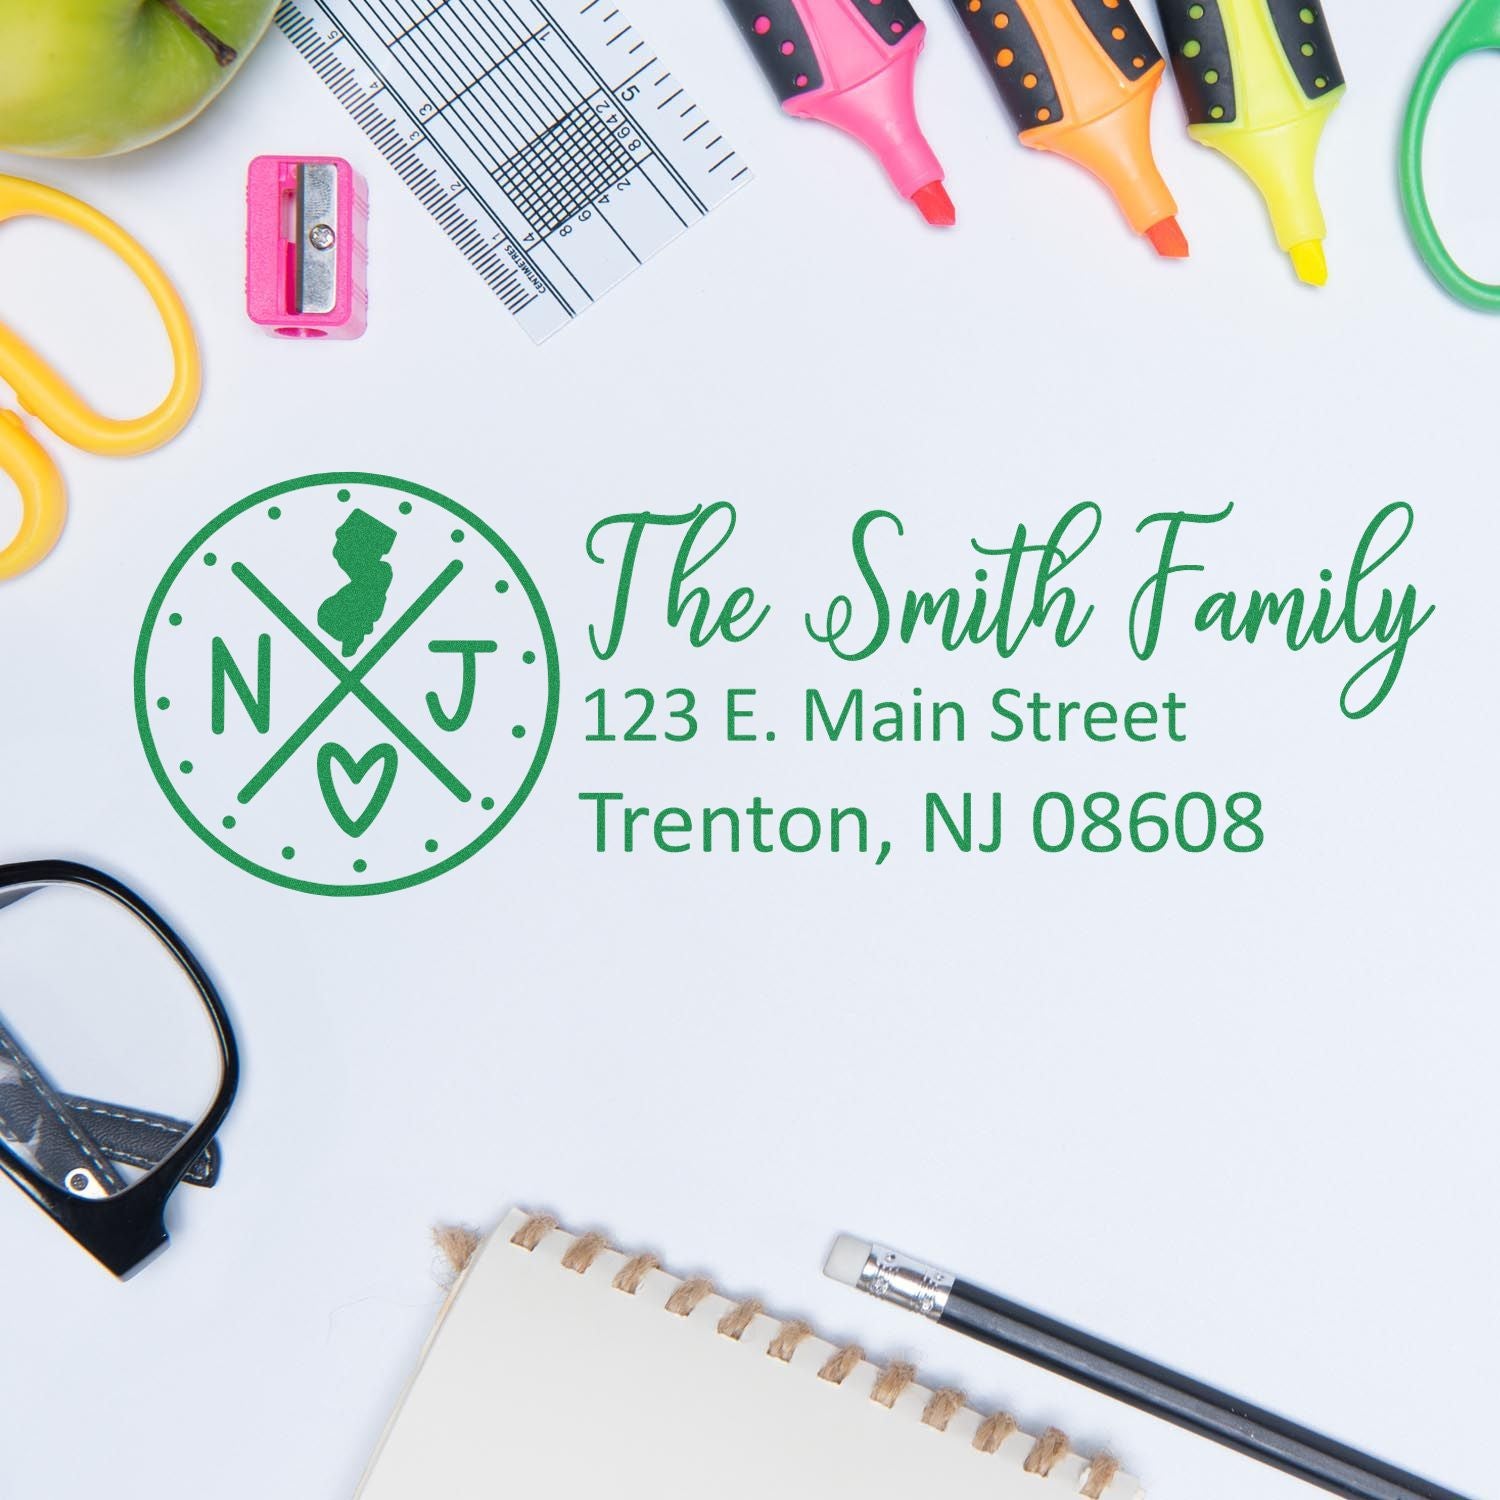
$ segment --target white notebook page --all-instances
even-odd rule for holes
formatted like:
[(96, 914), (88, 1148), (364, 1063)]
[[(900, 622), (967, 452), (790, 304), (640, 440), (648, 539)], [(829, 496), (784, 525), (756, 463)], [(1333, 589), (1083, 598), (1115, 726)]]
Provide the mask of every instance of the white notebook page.
[[(653, 1270), (633, 1296), (611, 1285), (627, 1256), (607, 1250), (581, 1275), (560, 1265), (574, 1239), (555, 1229), (531, 1252), (510, 1243), (528, 1216), (517, 1210), (479, 1250), (455, 1290), (359, 1491), (360, 1500), (496, 1500), (521, 1494), (602, 1495), (673, 1500), (766, 1500), (770, 1496), (858, 1495), (864, 1500), (1053, 1500), (1079, 1495), (1090, 1478), (1089, 1461), (1070, 1452), (1044, 1478), (1023, 1470), (1035, 1438), (1015, 1431), (994, 1454), (971, 1445), (982, 1418), (969, 1408), (958, 1412), (942, 1432), (920, 1421), (931, 1392), (914, 1383), (888, 1408), (869, 1398), (880, 1369), (865, 1361), (837, 1385), (817, 1376), (836, 1346), (809, 1337), (786, 1363), (766, 1353), (781, 1324), (759, 1315), (737, 1342), (717, 1330), (731, 1302), (712, 1295), (685, 1317), (664, 1306), (681, 1281)], [(1105, 1500), (1134, 1500), (1140, 1486), (1118, 1473), (1101, 1492)]]

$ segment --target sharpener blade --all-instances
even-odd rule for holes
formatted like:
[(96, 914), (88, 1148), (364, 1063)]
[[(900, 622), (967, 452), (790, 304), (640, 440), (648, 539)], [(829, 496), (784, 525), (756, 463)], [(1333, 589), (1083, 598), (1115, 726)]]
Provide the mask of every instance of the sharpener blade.
[(338, 174), (334, 164), (302, 163), (298, 169), (298, 186), (296, 196), (296, 313), (330, 314), (336, 306), (338, 251), (336, 229), (338, 222)]

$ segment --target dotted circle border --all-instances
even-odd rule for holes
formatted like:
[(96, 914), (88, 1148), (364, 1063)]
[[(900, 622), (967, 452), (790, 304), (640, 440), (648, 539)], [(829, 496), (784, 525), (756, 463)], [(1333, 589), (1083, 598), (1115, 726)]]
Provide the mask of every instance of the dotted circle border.
[[(201, 840), (225, 859), (269, 883), (304, 893), (338, 897), (361, 897), (389, 894), (429, 882), (471, 859), (503, 831), (535, 788), (554, 737), (560, 704), (560, 671), (554, 631), (540, 594), (520, 559), (494, 529), (473, 512), (433, 489), (391, 476), (355, 471), (308, 475), (269, 486), (226, 508), (198, 531), (168, 567), (149, 604), (138, 641), (134, 671), (134, 691), (137, 725), (145, 753), (156, 781), (180, 817)], [(465, 522), (501, 554), (529, 602), (539, 625), (547, 671), (547, 704), (545, 720), (532, 760), (517, 791), (480, 836), (439, 863), (411, 875), (372, 884), (340, 885), (299, 879), (264, 867), (219, 839), (184, 802), (161, 762), (151, 728), (146, 683), (148, 649), (165, 599), (177, 577), (208, 539), (240, 514), (284, 495), (317, 487), (362, 484), (397, 490), (433, 503)]]

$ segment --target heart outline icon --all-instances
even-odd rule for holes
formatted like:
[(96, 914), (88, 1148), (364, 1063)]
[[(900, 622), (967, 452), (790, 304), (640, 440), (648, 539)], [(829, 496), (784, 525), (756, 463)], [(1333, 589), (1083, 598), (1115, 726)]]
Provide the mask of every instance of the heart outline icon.
[[(398, 750), (387, 741), (376, 745), (358, 760), (345, 746), (330, 741), (319, 748), (317, 756), (317, 775), (324, 802), (339, 828), (351, 838), (358, 839), (372, 826), (383, 809), (393, 789), (399, 762)], [(355, 817), (350, 816), (332, 776), (335, 765), (342, 769), (353, 787), (357, 787), (378, 763), (383, 767), (378, 781), (362, 813)]]

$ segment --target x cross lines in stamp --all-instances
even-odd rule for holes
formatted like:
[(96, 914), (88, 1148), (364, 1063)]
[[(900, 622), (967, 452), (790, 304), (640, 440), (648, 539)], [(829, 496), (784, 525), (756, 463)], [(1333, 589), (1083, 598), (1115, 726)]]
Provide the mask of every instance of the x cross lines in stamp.
[(141, 631), (134, 683), (139, 730), (156, 779), (185, 822), (211, 847), (255, 875), (294, 889), (332, 895), (378, 894), (429, 880), (471, 857), (505, 827), (532, 790), (551, 742), (559, 702), (556, 647), (546, 610), (519, 558), (488, 524), (453, 501), (421, 486), (365, 473), (302, 478), (259, 492), (216, 516), (179, 554), (156, 591)]

